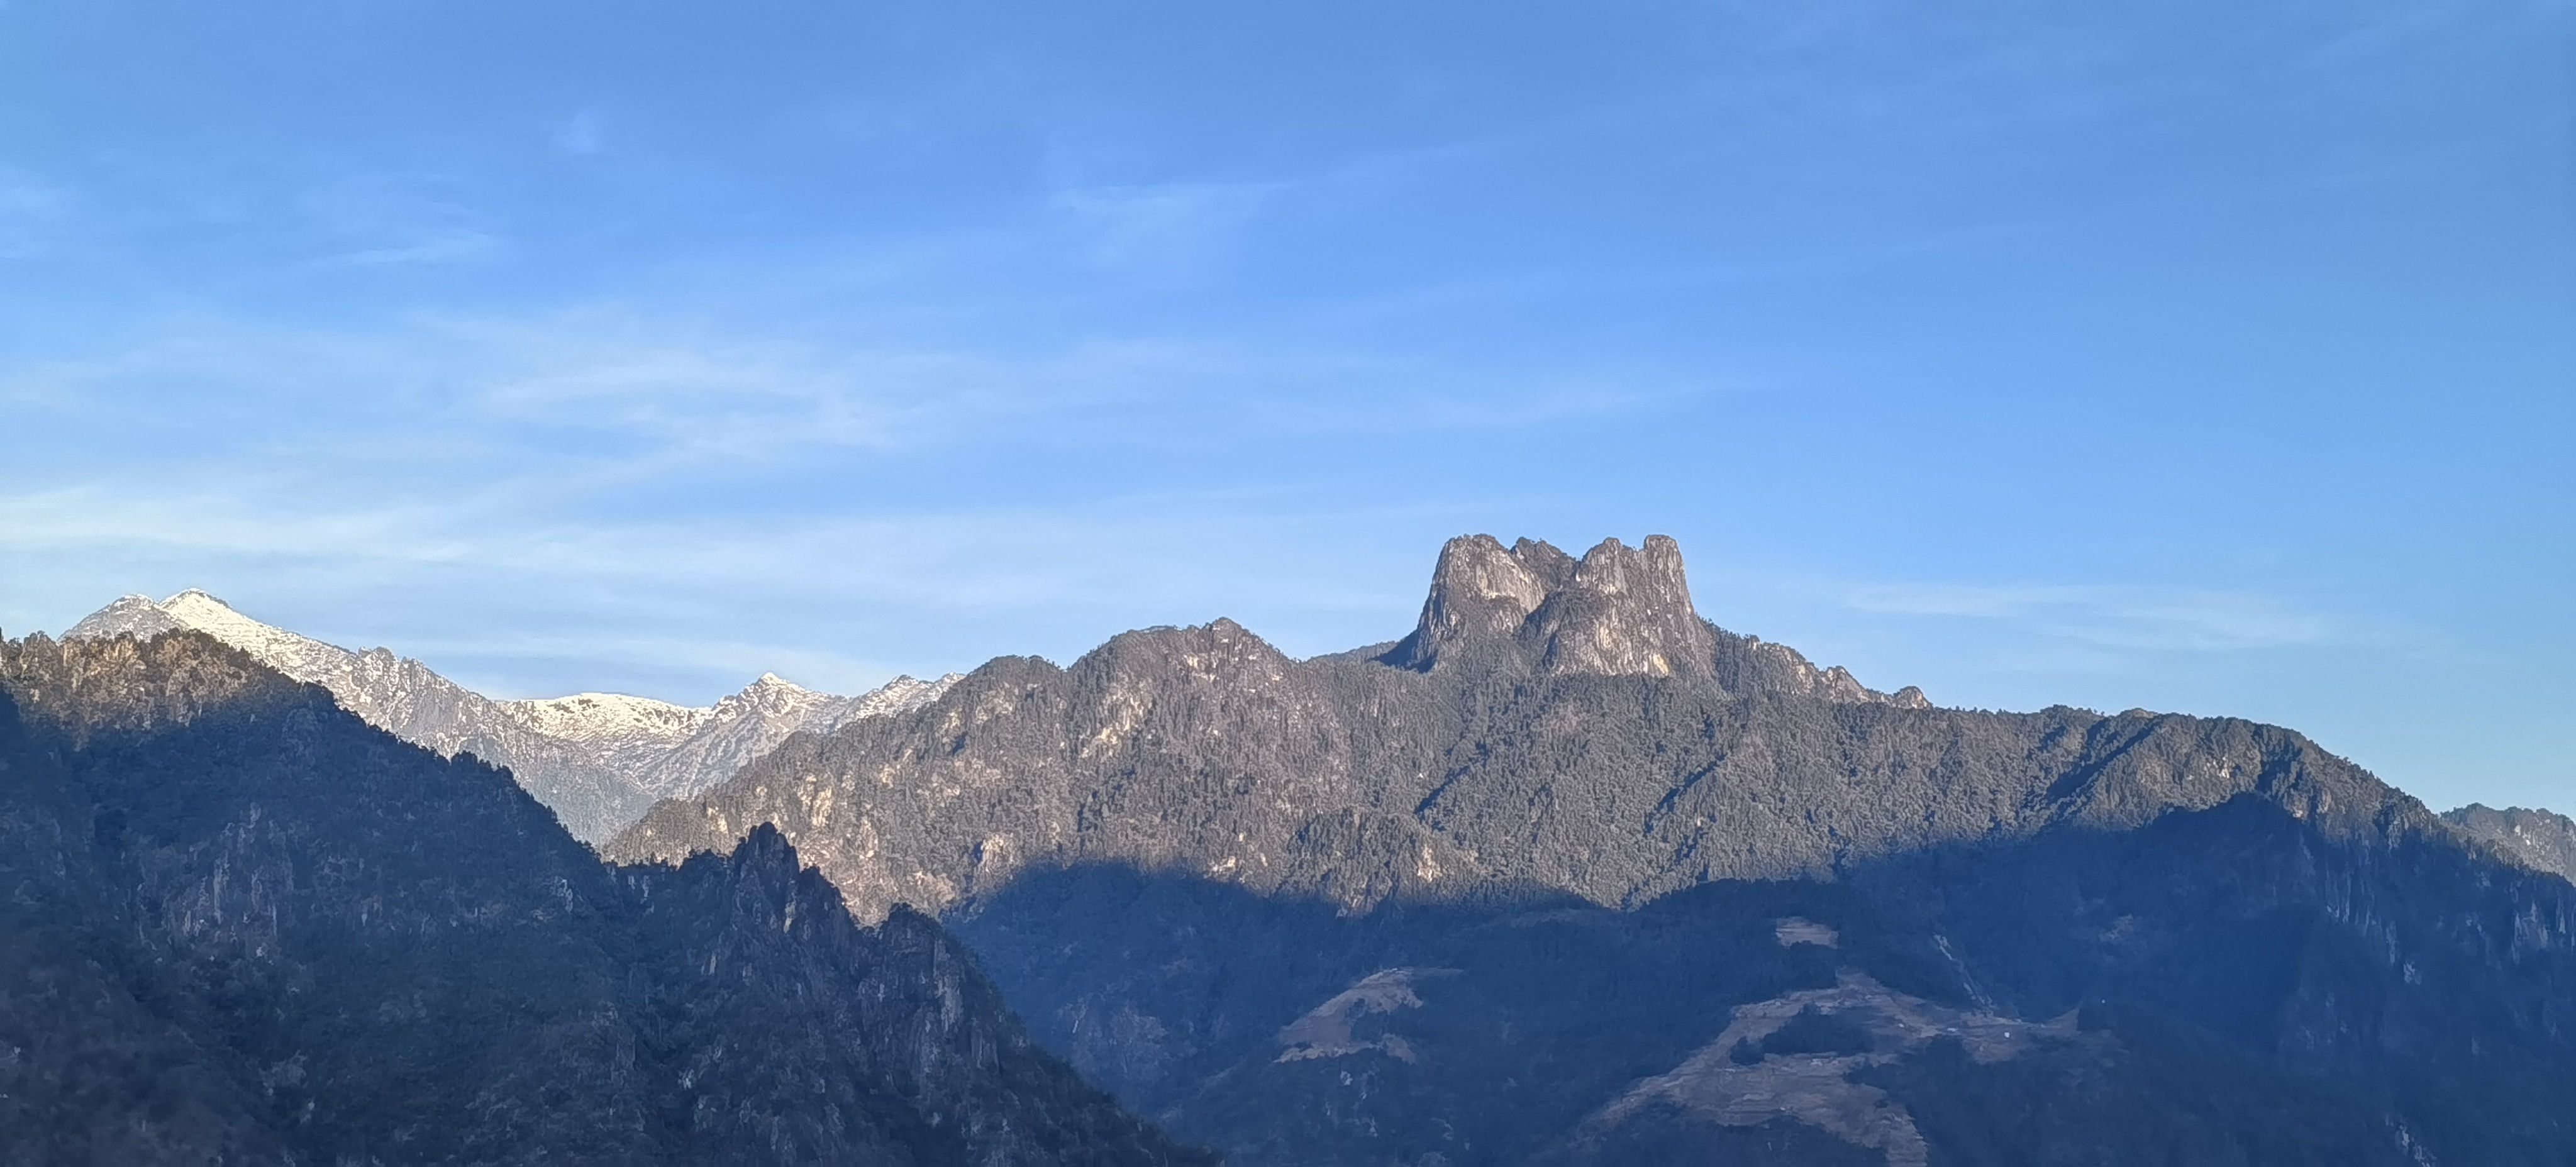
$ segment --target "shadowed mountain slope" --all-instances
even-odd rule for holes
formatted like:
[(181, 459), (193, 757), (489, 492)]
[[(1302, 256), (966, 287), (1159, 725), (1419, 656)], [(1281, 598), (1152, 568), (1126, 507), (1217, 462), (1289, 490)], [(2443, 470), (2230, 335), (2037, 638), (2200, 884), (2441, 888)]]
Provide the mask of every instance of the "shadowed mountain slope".
[(1327, 901), (1111, 864), (1033, 870), (948, 916), (1043, 1042), (1178, 1134), (1219, 1144), (1235, 1164), (1838, 1163), (2262, 1164), (2565, 1163), (2576, 1150), (2576, 890), (2556, 877), (2509, 868), (2430, 827), (2339, 837), (2252, 794), (2122, 831), (2058, 825), (2022, 839), (1941, 846), (1846, 868), (1834, 881), (1717, 881), (1622, 911), (1546, 894), (1507, 904), (1392, 904), (1354, 915)]
[(1164, 1163), (1194, 1161), (1033, 1045), (964, 952), (931, 920), (905, 911), (863, 929), (775, 831), (676, 867), (605, 867), (505, 774), (469, 759), (446, 760), (360, 722), (319, 689), (295, 683), (201, 634), (0, 644), (0, 1044), (0, 1160), (16, 1163)]

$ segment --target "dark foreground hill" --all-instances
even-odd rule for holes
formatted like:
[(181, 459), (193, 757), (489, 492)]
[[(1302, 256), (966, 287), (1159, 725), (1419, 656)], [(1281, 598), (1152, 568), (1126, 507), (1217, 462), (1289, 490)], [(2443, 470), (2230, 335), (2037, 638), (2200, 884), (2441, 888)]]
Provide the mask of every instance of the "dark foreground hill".
[(723, 850), (757, 824), (776, 824), (870, 918), (903, 902), (946, 914), (1042, 1040), (1136, 1106), (1248, 1163), (2576, 1163), (2571, 893), (2293, 731), (2241, 721), (2055, 708), (2027, 715), (1937, 708), (1699, 619), (1671, 541), (1607, 542), (1578, 560), (1543, 544), (1469, 537), (1445, 547), (1417, 628), (1399, 643), (1294, 661), (1231, 622), (1125, 634), (1066, 668), (1022, 657), (992, 661), (920, 711), (790, 741), (702, 799), (660, 805), (611, 849), (638, 858)]
[(1937, 847), (1849, 868), (1832, 880), (1717, 881), (1622, 912), (1559, 895), (1506, 903), (1395, 904), (1356, 914), (1329, 902), (1102, 863), (1027, 873), (1000, 891), (956, 906), (947, 918), (1044, 1042), (1178, 1134), (1221, 1143), (1236, 1164), (1722, 1163), (1809, 1164), (2552, 1164), (2576, 1161), (2576, 891), (2555, 876), (2507, 867), (2434, 834), (2342, 840), (2249, 795), (2125, 831), (2063, 826), (2010, 842)]
[(864, 929), (774, 831), (676, 867), (604, 867), (501, 771), (408, 746), (211, 639), (185, 632), (149, 641), (0, 642), (0, 1162), (33, 1164), (792, 1163), (1021, 1164), (1197, 1162), (1032, 1044), (963, 951), (931, 920), (905, 911)]

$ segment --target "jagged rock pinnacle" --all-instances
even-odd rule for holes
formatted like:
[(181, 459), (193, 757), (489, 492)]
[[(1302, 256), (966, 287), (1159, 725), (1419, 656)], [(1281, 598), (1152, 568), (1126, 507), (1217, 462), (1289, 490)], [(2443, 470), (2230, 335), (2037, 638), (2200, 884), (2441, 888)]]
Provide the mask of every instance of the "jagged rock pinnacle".
[(1602, 541), (1578, 561), (1545, 542), (1523, 539), (1507, 549), (1491, 535), (1452, 538), (1443, 548), (1417, 629), (1388, 656), (1391, 663), (1419, 669), (1433, 668), (1444, 654), (1465, 646), (1508, 641), (1522, 648), (1538, 671), (1611, 675), (1705, 674), (1713, 648), (1713, 635), (1692, 604), (1678, 545), (1666, 535), (1649, 536), (1639, 548), (1629, 548), (1615, 538)]

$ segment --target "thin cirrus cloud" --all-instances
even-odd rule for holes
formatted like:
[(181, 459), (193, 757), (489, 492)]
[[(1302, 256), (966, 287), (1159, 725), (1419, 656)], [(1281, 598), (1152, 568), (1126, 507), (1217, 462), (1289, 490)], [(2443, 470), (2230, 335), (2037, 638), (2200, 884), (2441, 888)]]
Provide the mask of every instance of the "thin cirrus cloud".
[(436, 171), (368, 171), (343, 175), (307, 187), (296, 200), (307, 231), (313, 235), (326, 263), (368, 267), (471, 262), (492, 259), (504, 251), (504, 239), (485, 222), (487, 213), (471, 179)]
[(68, 190), (31, 174), (0, 166), (0, 260), (21, 258), (40, 252), (55, 236), (64, 223), (71, 201)]
[[(234, 320), (184, 319), (113, 351), (0, 365), (8, 397), (46, 410), (56, 425), (185, 436), (191, 465), (232, 457), (256, 460), (253, 476), (278, 467), (363, 461), (380, 469), (477, 469), (502, 454), (523, 460), (509, 474), (641, 475), (721, 462), (761, 462), (836, 451), (900, 452), (1018, 440), (1144, 447), (1199, 442), (1205, 426), (1240, 425), (1311, 440), (1366, 434), (1486, 433), (1615, 418), (1708, 392), (1693, 380), (1637, 368), (1486, 368), (1405, 356), (1285, 346), (1257, 339), (1093, 337), (1017, 352), (754, 333), (612, 308), (580, 308), (526, 319), (422, 315), (361, 329), (288, 328)], [(133, 449), (159, 460), (169, 451), (146, 443)]]
[(607, 147), (603, 116), (597, 110), (583, 109), (566, 119), (555, 128), (553, 140), (558, 149), (567, 154), (577, 156), (602, 153)]
[(1972, 620), (2017, 627), (2038, 636), (2096, 648), (2136, 652), (2226, 652), (2320, 644), (2337, 638), (2340, 632), (2332, 619), (2267, 596), (2231, 591), (2100, 585), (1876, 585), (1853, 590), (1845, 602), (1863, 612), (1904, 616)]
[(838, 352), (788, 341), (730, 336), (596, 311), (524, 320), (420, 316), (372, 329), (333, 331), (202, 320), (175, 323), (147, 339), (107, 354), (26, 362), (0, 371), (15, 399), (50, 406), (60, 422), (131, 426), (186, 425), (198, 414), (238, 419), (199, 433), (204, 453), (262, 456), (288, 449), (325, 458), (342, 453), (375, 459), (466, 448), (434, 439), (443, 434), (472, 439), (464, 445), (509, 449), (571, 429), (635, 438), (631, 451), (723, 453), (819, 446), (891, 446), (909, 439), (943, 403), (972, 397), (971, 374), (933, 354)]
[(345, 252), (334, 257), (335, 262), (364, 267), (379, 267), (412, 264), (438, 264), (468, 262), (492, 257), (502, 250), (502, 241), (497, 235), (469, 228), (442, 228), (419, 233), (399, 243)]
[(1236, 232), (1241, 231), (1286, 184), (1275, 182), (1198, 182), (1068, 188), (1054, 193), (1052, 207), (1069, 218), (1082, 235), (1090, 262), (1106, 267), (1132, 269), (1168, 276), (1183, 276), (1213, 261)]

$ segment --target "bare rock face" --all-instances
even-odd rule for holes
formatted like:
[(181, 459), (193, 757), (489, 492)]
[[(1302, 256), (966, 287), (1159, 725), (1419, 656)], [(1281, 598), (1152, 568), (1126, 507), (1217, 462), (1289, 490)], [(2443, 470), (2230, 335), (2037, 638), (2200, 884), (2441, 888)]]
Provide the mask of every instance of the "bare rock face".
[(1453, 538), (1442, 550), (1419, 625), (1387, 658), (1390, 663), (1422, 670), (1436, 669), (1444, 656), (1477, 655), (1510, 643), (1534, 671), (1551, 674), (1666, 676), (1707, 673), (1714, 649), (1713, 632), (1694, 610), (1677, 544), (1665, 535), (1648, 536), (1641, 548), (1630, 549), (1615, 539), (1604, 540), (1578, 561), (1547, 543), (1523, 539), (1507, 550), (1489, 535)]
[(1571, 581), (1573, 562), (1548, 544), (1524, 540), (1508, 551), (1490, 534), (1453, 538), (1441, 550), (1417, 630), (1390, 657), (1391, 662), (1425, 670), (1436, 664), (1442, 649), (1455, 643), (1512, 637), (1547, 598), (1552, 586)]

